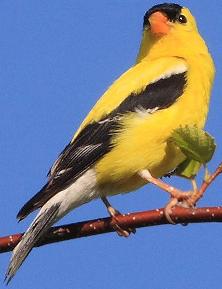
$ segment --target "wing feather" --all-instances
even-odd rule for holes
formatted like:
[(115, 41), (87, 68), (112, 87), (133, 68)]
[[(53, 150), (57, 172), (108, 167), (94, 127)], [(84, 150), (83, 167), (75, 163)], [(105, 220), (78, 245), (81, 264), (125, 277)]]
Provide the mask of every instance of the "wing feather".
[(103, 156), (108, 153), (112, 148), (112, 138), (115, 134), (120, 132), (122, 128), (122, 119), (128, 114), (133, 112), (136, 116), (140, 110), (155, 113), (155, 111), (165, 109), (174, 104), (183, 93), (186, 86), (186, 71), (173, 73), (146, 85), (141, 92), (132, 91), (120, 104), (109, 113), (102, 117), (97, 121), (93, 121), (82, 128), (74, 140), (67, 145), (54, 164), (49, 172), (48, 176), (49, 178), (47, 183), (35, 196), (26, 203), (17, 215), (18, 219), (22, 219), (31, 212), (40, 207), (56, 194), (65, 189), (70, 185), (99, 160)]

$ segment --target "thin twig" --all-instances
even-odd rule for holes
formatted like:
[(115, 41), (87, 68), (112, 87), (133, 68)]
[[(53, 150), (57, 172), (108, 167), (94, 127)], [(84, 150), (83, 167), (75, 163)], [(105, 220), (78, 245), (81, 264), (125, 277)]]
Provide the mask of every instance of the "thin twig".
[(208, 178), (203, 180), (202, 184), (199, 190), (198, 190), (189, 198), (188, 203), (192, 204), (190, 205), (195, 205), (203, 196), (206, 191), (209, 187), (215, 180), (221, 173), (222, 175), (222, 164), (221, 162), (213, 174), (211, 174)]

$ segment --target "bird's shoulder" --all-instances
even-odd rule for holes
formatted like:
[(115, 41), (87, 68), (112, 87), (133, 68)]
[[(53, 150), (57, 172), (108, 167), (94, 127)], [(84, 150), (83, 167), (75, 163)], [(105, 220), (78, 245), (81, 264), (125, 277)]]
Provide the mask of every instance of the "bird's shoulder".
[(133, 66), (119, 77), (105, 92), (96, 103), (84, 120), (75, 134), (72, 140), (73, 142), (79, 134), (83, 129), (85, 127), (91, 123), (97, 122), (99, 121), (108, 115), (114, 110), (128, 97), (133, 94), (138, 95), (150, 84), (156, 83), (162, 79), (169, 78), (173, 75), (183, 73), (187, 71), (188, 67), (186, 60), (178, 57), (159, 57), (161, 58), (150, 59), (146, 59), (138, 63)]

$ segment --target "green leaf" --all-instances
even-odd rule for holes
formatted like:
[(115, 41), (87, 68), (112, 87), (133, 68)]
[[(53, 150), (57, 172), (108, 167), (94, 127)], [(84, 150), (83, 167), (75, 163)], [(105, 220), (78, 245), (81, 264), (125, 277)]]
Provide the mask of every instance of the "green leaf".
[(190, 179), (193, 179), (197, 174), (201, 166), (201, 163), (197, 161), (193, 160), (191, 160), (187, 159), (178, 166), (175, 171), (175, 175)]
[(216, 146), (215, 142), (213, 137), (205, 131), (201, 129), (197, 128), (197, 126), (184, 126), (186, 127), (181, 127), (175, 130), (174, 131), (171, 138), (181, 150), (184, 154), (189, 160), (194, 160), (202, 164), (205, 164), (210, 161), (214, 153)]

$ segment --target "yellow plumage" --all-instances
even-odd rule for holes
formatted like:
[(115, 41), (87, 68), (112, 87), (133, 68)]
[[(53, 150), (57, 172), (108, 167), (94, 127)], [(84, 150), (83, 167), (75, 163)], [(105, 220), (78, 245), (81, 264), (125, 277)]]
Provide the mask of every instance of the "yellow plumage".
[[(132, 191), (149, 181), (157, 185), (158, 178), (175, 169), (185, 158), (179, 149), (169, 141), (173, 130), (181, 126), (190, 125), (195, 125), (201, 128), (204, 126), (207, 116), (211, 89), (214, 77), (214, 64), (206, 46), (197, 29), (195, 21), (189, 10), (178, 5), (165, 3), (151, 8), (144, 16), (144, 28), (142, 41), (136, 64), (121, 76), (102, 96), (88, 115), (71, 141), (60, 155), (50, 170), (47, 184), (22, 207), (17, 216), (21, 220), (34, 210), (41, 208), (38, 214), (13, 252), (6, 277), (8, 283), (34, 246), (51, 226), (71, 210), (96, 198), (101, 198), (112, 216), (118, 213), (109, 203), (105, 196)], [(174, 188), (165, 186), (165, 190), (169, 192), (174, 199), (170, 206), (177, 205), (176, 201), (181, 200)], [(133, 230), (120, 228), (117, 223), (114, 228), (120, 235), (127, 236)], [(170, 222), (170, 207), (166, 207), (165, 215)]]
[(178, 149), (168, 142), (173, 130), (180, 126), (189, 125), (196, 125), (201, 128), (204, 126), (208, 111), (210, 94), (214, 76), (214, 64), (206, 46), (197, 29), (196, 22), (188, 9), (182, 8), (182, 14), (188, 18), (187, 26), (183, 26), (179, 23), (173, 23), (171, 32), (160, 39), (153, 38), (148, 31), (144, 31), (142, 42), (136, 65), (123, 74), (105, 93), (99, 100), (83, 122), (73, 140), (85, 126), (94, 121), (98, 121), (114, 109), (127, 97), (133, 92), (138, 93), (142, 91), (148, 84), (168, 75), (174, 71), (178, 71), (184, 67), (187, 67), (187, 83), (183, 94), (175, 104), (165, 109), (157, 111), (153, 114), (138, 114), (132, 113), (128, 115), (122, 120), (123, 126), (121, 132), (115, 137), (113, 137), (114, 148), (99, 161), (96, 166), (98, 185), (112, 194), (131, 191), (144, 184), (143, 180), (137, 176), (137, 172), (144, 169), (148, 169), (153, 176), (160, 177), (177, 167), (185, 158)]

